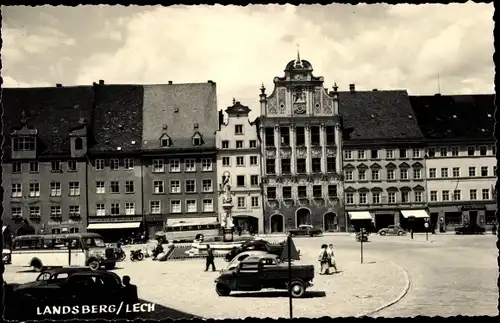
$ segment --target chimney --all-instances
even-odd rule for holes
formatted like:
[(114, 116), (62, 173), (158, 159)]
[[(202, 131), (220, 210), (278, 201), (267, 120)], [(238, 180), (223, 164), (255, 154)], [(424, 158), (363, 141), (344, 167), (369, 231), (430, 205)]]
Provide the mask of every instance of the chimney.
[(207, 83), (213, 84), (214, 82), (212, 80), (208, 80)]
[(374, 88), (376, 89), (371, 90), (374, 92), (378, 91), (378, 89)]
[(441, 96), (441, 94), (440, 93), (436, 93), (435, 96)]
[(171, 84), (169, 85), (173, 84), (173, 81), (168, 81), (168, 84)]
[(105, 84), (104, 80), (99, 80), (99, 85), (104, 85)]
[(355, 84), (349, 84), (349, 89), (351, 93), (354, 93), (355, 91)]
[(62, 84), (58, 83), (56, 85), (57, 89), (58, 88), (62, 87)]

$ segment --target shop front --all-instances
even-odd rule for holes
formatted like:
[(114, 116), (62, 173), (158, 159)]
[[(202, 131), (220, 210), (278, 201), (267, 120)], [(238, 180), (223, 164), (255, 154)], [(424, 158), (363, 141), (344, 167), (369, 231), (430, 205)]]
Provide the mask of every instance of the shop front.
[(371, 213), (368, 211), (347, 211), (349, 216), (349, 222), (351, 229), (357, 232), (358, 231), (362, 228), (370, 232), (373, 231), (373, 226), (374, 228), (373, 222), (374, 220)]
[(427, 228), (425, 227), (425, 223), (429, 221), (431, 215), (424, 209), (410, 209), (406, 210), (400, 210), (400, 226), (406, 230), (412, 229), (414, 233), (415, 232), (426, 232)]
[(85, 232), (84, 222), (81, 219), (77, 220), (68, 219), (70, 220), (60, 221), (54, 220), (48, 221), (46, 225), (44, 224), (41, 225), (40, 234), (55, 234), (74, 233)]
[(103, 238), (105, 242), (116, 242), (121, 239), (128, 240), (132, 238), (136, 239), (144, 230), (142, 223), (142, 217), (118, 216), (106, 217), (108, 216), (100, 216), (96, 217), (89, 217), (89, 223), (86, 229), (90, 232), (94, 232), (100, 234)]
[(455, 228), (470, 224), (473, 225), (478, 225), (485, 228), (488, 232), (496, 221), (496, 204), (491, 203), (489, 204), (473, 204), (451, 205), (429, 205), (429, 210), (431, 217), (431, 228), (433, 224), (438, 232), (454, 231)]

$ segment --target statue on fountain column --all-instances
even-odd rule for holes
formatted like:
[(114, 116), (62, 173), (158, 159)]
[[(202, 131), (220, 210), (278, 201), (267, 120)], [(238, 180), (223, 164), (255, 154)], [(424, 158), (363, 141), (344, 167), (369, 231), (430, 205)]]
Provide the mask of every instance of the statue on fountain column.
[(233, 206), (232, 203), (231, 191), (230, 178), (230, 173), (227, 171), (223, 174), (221, 187), (224, 195), (223, 196), (223, 201), (224, 217), (222, 221), (221, 222), (222, 226), (226, 228), (230, 228), (234, 227), (233, 221), (231, 213), (231, 210)]

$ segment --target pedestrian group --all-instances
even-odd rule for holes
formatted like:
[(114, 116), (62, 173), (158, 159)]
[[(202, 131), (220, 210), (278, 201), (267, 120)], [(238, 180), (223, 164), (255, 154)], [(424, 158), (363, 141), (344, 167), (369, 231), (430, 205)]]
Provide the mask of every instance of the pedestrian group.
[(319, 255), (318, 260), (320, 263), (320, 275), (326, 275), (333, 274), (330, 272), (330, 268), (331, 268), (335, 269), (333, 273), (338, 273), (338, 270), (336, 264), (334, 252), (332, 244), (328, 245), (324, 244), (321, 246), (321, 250)]

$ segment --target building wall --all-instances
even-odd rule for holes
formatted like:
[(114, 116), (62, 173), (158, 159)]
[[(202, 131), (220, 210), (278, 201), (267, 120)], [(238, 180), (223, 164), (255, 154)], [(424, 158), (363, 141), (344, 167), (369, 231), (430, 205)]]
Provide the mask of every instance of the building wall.
[[(86, 165), (84, 160), (76, 160), (76, 171), (68, 171), (67, 159), (60, 159), (62, 170), (59, 172), (51, 172), (51, 160), (42, 161), (38, 161), (39, 172), (30, 172), (30, 161), (23, 161), (5, 162), (3, 165), (3, 185), (5, 190), (4, 201), (4, 213), (3, 218), (5, 225), (9, 224), (15, 227), (17, 223), (11, 220), (13, 207), (21, 207), (23, 218), (28, 220), (28, 223), (35, 228), (36, 232), (43, 233), (50, 233), (52, 229), (58, 229), (62, 231), (76, 229), (80, 232), (86, 231), (86, 217), (87, 213), (86, 196)], [(79, 182), (80, 190), (80, 196), (69, 196), (69, 182)], [(29, 183), (39, 183), (40, 191), (40, 197), (29, 197)], [(50, 196), (50, 182), (59, 182), (61, 185), (61, 192), (60, 196)], [(12, 197), (12, 184), (20, 183), (22, 188), (22, 193), (21, 197)], [(61, 218), (50, 218), (51, 206), (61, 206)], [(80, 206), (80, 217), (69, 217), (69, 206)], [(30, 217), (30, 207), (40, 207), (40, 218)], [(20, 173), (13, 173), (13, 163), (22, 163), (22, 170)], [(37, 160), (30, 160), (34, 162)]]
[[(264, 233), (264, 220), (262, 212), (261, 177), (261, 169), (260, 142), (258, 136), (258, 130), (255, 124), (249, 123), (247, 115), (241, 116), (235, 116), (229, 115), (225, 124), (222, 124), (216, 138), (218, 150), (217, 159), (217, 176), (218, 202), (218, 210), (219, 220), (224, 213), (223, 204), (223, 199), (222, 178), (225, 172), (229, 172), (233, 207), (231, 211), (236, 223), (237, 221), (250, 217), (257, 219), (258, 227), (253, 229), (260, 233)], [(235, 135), (235, 125), (243, 125), (243, 135)], [(238, 186), (238, 176), (244, 176), (244, 186)], [(244, 161), (244, 165), (237, 165), (237, 157), (243, 157)], [(243, 141), (243, 148), (236, 148), (236, 141)], [(238, 199), (245, 199), (245, 206), (238, 206)], [(256, 185), (252, 185), (251, 179), (252, 175), (257, 177)], [(229, 158), (231, 164), (227, 165), (223, 164), (224, 158)], [(255, 165), (250, 164), (251, 157), (255, 157), (257, 162)], [(223, 148), (223, 142), (229, 142), (229, 148)], [(252, 205), (252, 199), (257, 199), (257, 205)], [(251, 141), (255, 142), (255, 147), (250, 146)], [(242, 224), (248, 229), (251, 224)]]

